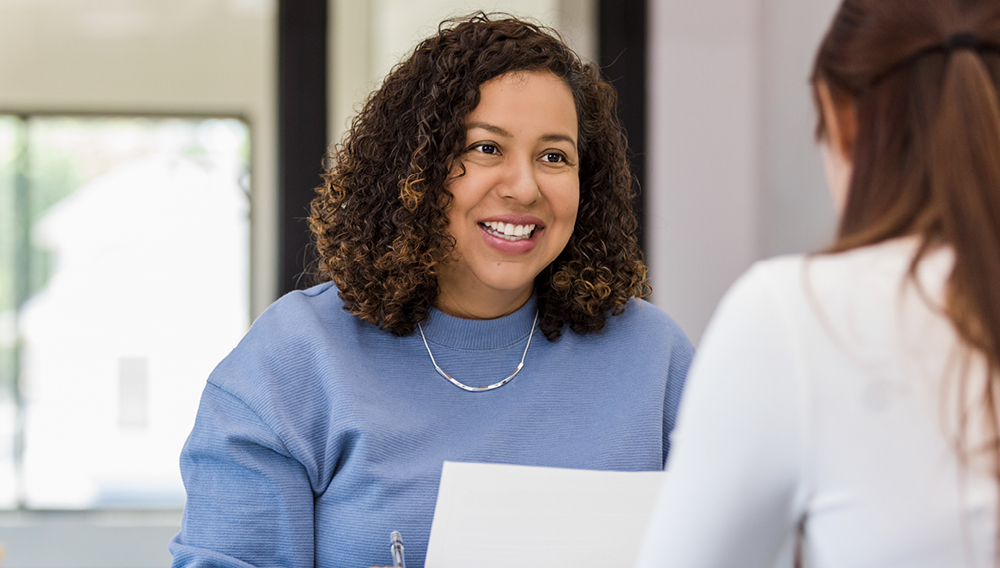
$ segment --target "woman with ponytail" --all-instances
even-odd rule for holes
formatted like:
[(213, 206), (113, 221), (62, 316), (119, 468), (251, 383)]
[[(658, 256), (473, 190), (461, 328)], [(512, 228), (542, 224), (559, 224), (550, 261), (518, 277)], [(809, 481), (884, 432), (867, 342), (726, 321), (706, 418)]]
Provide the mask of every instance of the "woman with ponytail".
[(1000, 3), (995, 0), (844, 0), (816, 56), (812, 84), (820, 116), (818, 132), (831, 191), (842, 217), (835, 243), (824, 253), (759, 262), (735, 284), (720, 305), (692, 367), (672, 443), (667, 476), (639, 558), (640, 567), (771, 567), (789, 549), (808, 567), (997, 567), (1000, 453)]

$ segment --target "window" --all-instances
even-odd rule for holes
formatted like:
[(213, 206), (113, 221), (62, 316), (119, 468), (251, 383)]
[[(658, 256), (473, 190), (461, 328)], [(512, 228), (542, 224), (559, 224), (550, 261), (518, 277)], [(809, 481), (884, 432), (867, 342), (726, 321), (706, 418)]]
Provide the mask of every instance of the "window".
[(249, 129), (243, 121), (227, 118), (86, 117), (82, 116), (0, 116), (0, 508), (71, 509), (94, 508), (180, 508), (185, 500), (178, 467), (179, 451), (193, 423), (201, 390), (211, 369), (234, 347), (249, 325)]

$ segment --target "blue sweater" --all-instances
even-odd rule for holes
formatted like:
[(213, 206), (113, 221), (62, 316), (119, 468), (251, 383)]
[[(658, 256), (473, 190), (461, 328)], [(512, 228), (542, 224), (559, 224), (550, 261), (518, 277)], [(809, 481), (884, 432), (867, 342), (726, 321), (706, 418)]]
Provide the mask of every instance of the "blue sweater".
[[(181, 469), (187, 493), (182, 529), (170, 544), (175, 566), (257, 566), (349, 568), (390, 565), (389, 532), (402, 532), (409, 568), (423, 567), (442, 464), (446, 460), (630, 471), (663, 469), (680, 393), (694, 349), (681, 330), (665, 313), (648, 303), (632, 299), (623, 315), (610, 318), (601, 333), (581, 335), (568, 331), (554, 343), (536, 329), (522, 372), (506, 386), (484, 393), (466, 393), (436, 374), (419, 333), (399, 338), (344, 311), (335, 286), (326, 284), (282, 297), (257, 320), (243, 340), (209, 377), (192, 432), (181, 454)], [(438, 364), (453, 377), (472, 386), (489, 385), (509, 375), (520, 361), (536, 309), (534, 298), (515, 313), (493, 321), (462, 320), (433, 309), (423, 328)]]

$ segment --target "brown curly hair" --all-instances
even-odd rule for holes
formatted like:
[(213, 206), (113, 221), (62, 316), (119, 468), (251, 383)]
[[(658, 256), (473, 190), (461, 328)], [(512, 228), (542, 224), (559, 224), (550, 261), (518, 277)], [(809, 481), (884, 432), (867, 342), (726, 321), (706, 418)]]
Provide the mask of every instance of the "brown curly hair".
[(534, 279), (541, 329), (550, 341), (558, 340), (566, 323), (576, 333), (601, 331), (609, 314), (620, 315), (630, 297), (648, 296), (647, 270), (635, 237), (637, 221), (631, 208), (633, 179), (627, 158), (627, 143), (616, 114), (616, 93), (593, 64), (584, 64), (553, 30), (507, 16), (495, 19), (481, 11), (469, 17), (442, 22), (437, 34), (423, 41), (409, 57), (394, 68), (356, 116), (343, 141), (328, 154), (324, 181), (311, 205), (310, 225), (319, 253), (317, 278), (335, 282), (346, 310), (399, 336), (412, 333), (417, 323), (425, 321), (438, 295), (437, 268), (447, 261), (456, 241), (448, 233), (446, 212), (452, 197), (444, 185), (465, 144), (466, 117), (479, 104), (481, 84), (514, 71), (549, 71), (564, 81), (572, 91), (578, 115), (580, 163), (580, 204), (573, 234), (563, 252)]

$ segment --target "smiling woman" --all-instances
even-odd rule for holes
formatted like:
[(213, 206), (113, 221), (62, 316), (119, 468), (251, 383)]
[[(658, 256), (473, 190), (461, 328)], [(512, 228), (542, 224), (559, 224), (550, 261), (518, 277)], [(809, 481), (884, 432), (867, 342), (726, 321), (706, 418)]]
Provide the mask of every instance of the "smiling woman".
[(470, 113), (466, 132), (467, 146), (445, 186), (454, 198), (447, 212), (449, 233), (455, 238), (454, 261), (440, 270), (438, 277), (440, 293), (436, 307), (449, 315), (474, 319), (487, 319), (510, 314), (530, 299), (535, 277), (561, 254), (573, 231), (579, 203), (579, 157), (577, 151), (577, 119), (572, 93), (564, 82), (549, 72), (514, 72), (491, 80), (480, 88), (481, 103)]
[(641, 299), (648, 291), (631, 209), (632, 187), (624, 136), (615, 115), (615, 94), (593, 65), (585, 65), (554, 33), (518, 19), (478, 16), (446, 23), (394, 70), (371, 97), (332, 156), (310, 220), (318, 244), (320, 285), (284, 296), (260, 317), (242, 343), (210, 376), (196, 425), (180, 459), (188, 496), (183, 529), (171, 544), (176, 566), (365, 566), (389, 564), (389, 533), (402, 532), (410, 568), (423, 566), (442, 466), (444, 460), (629, 471), (661, 470), (693, 347), (671, 318)]
[[(621, 314), (630, 298), (648, 295), (647, 273), (635, 236), (637, 222), (631, 208), (633, 180), (626, 156), (627, 143), (616, 115), (616, 94), (594, 65), (586, 65), (552, 32), (518, 20), (490, 21), (486, 16), (444, 23), (439, 33), (420, 44), (411, 57), (399, 64), (363, 107), (343, 141), (331, 155), (327, 180), (313, 204), (312, 225), (320, 255), (319, 277), (333, 281), (350, 312), (397, 335), (409, 335), (437, 304), (441, 291), (438, 275), (455, 261), (456, 236), (449, 229), (448, 205), (457, 197), (449, 188), (471, 157), (473, 116), (483, 96), (491, 93), (490, 83), (506, 74), (552, 74), (571, 93), (577, 126), (562, 125), (562, 134), (576, 141), (580, 201), (574, 227), (564, 250), (535, 277), (534, 296), (538, 301), (539, 327), (550, 340), (558, 339), (567, 325), (577, 333), (600, 332), (610, 314)], [(485, 152), (504, 151), (495, 137), (499, 124), (488, 124)], [(524, 111), (523, 106), (502, 112), (508, 121)], [(539, 98), (554, 99), (564, 92), (556, 88)]]

